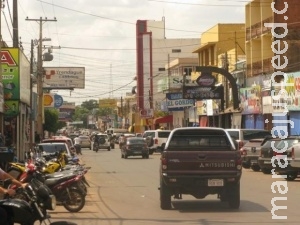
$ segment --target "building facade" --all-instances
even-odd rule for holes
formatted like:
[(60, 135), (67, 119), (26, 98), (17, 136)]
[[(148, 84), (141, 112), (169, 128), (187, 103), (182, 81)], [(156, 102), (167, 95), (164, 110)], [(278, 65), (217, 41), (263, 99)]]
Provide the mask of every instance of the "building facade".
[[(247, 71), (246, 75), (247, 83), (247, 87), (243, 92), (243, 96), (245, 104), (243, 111), (243, 126), (247, 128), (259, 128), (272, 129), (275, 125), (285, 126), (288, 131), (292, 134), (300, 134), (300, 106), (298, 103), (300, 89), (297, 84), (300, 79), (300, 34), (299, 36), (300, 21), (299, 12), (300, 14), (299, 2), (295, 0), (285, 1), (281, 0), (276, 1), (273, 8), (271, 6), (272, 0), (263, 1), (255, 0), (246, 5), (245, 11), (246, 15), (245, 23), (246, 25), (246, 55)], [(279, 120), (289, 120), (294, 121), (294, 126), (288, 123), (272, 123), (272, 121)], [(278, 95), (280, 89), (286, 89), (287, 96)], [(272, 97), (271, 90), (274, 94), (279, 96), (277, 99)], [(284, 84), (290, 82), (291, 86)], [(284, 81), (284, 73), (287, 77)]]

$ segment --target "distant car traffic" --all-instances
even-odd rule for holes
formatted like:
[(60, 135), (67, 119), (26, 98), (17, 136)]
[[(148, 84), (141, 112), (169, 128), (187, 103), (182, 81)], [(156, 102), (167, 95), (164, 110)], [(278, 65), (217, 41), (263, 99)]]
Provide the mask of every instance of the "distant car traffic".
[(130, 156), (142, 156), (142, 158), (149, 158), (149, 149), (146, 142), (144, 138), (140, 137), (131, 137), (127, 136), (125, 139), (125, 141), (122, 146), (121, 151), (121, 158), (125, 158), (126, 159)]

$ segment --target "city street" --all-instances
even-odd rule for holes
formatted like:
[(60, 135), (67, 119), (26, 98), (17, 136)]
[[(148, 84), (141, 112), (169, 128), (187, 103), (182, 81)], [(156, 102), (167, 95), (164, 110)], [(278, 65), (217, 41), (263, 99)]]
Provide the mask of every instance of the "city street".
[[(165, 211), (160, 209), (158, 185), (159, 183), (159, 172), (160, 154), (155, 153), (148, 159), (143, 159), (140, 157), (130, 157), (127, 159), (121, 159), (120, 149), (112, 149), (111, 151), (101, 150), (97, 153), (91, 150), (83, 149), (81, 159), (88, 166), (92, 166), (91, 170), (87, 174), (87, 179), (91, 186), (88, 190), (85, 207), (79, 213), (69, 213), (62, 206), (58, 206), (56, 210), (50, 213), (54, 221), (63, 220), (71, 221), (81, 225), (110, 225), (173, 224), (218, 225), (226, 224), (227, 225), (247, 225), (260, 224), (265, 225), (284, 224), (288, 225), (299, 224), (298, 208), (300, 195), (299, 189), (300, 179), (288, 183), (288, 193), (284, 195), (277, 193), (272, 193), (271, 186), (272, 182), (279, 181), (283, 181), (283, 179), (276, 179), (262, 173), (244, 169), (242, 178), (241, 189), (241, 205), (239, 210), (235, 210), (229, 209), (227, 203), (221, 203), (215, 194), (198, 200), (191, 196), (183, 196), (183, 200), (173, 200), (173, 209)], [(287, 197), (287, 201), (276, 201), (277, 205), (287, 206), (287, 210), (281, 210), (274, 212), (278, 215), (287, 216), (287, 220), (272, 220), (271, 208), (272, 210), (271, 200), (275, 197)]]

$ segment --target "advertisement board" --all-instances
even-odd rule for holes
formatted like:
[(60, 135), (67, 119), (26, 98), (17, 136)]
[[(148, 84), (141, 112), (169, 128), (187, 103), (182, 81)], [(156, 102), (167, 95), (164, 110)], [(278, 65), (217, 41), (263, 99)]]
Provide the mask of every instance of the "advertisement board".
[(48, 89), (75, 89), (73, 88), (84, 89), (85, 87), (85, 67), (44, 67), (44, 77), (43, 88)]
[(102, 108), (113, 108), (117, 107), (117, 103), (116, 99), (100, 99), (99, 102), (99, 107)]
[(58, 108), (62, 106), (63, 104), (63, 100), (62, 96), (56, 94), (52, 94), (44, 93), (44, 107), (47, 108), (51, 107)]
[(18, 115), (19, 113), (19, 101), (17, 100), (6, 100), (4, 104), (4, 113), (6, 117), (13, 117)]
[(2, 49), (1, 51), (2, 57), (1, 61), (2, 65), (2, 79), (4, 91), (4, 100), (19, 100), (20, 98), (20, 89), (19, 68), (19, 50), (16, 48), (10, 48), (8, 49)]

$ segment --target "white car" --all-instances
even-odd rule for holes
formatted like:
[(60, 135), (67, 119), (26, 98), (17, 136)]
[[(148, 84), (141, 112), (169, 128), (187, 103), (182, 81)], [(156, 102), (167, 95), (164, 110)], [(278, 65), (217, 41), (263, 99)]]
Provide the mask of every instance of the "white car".
[(153, 154), (154, 152), (158, 152), (162, 151), (169, 136), (171, 132), (171, 130), (148, 130), (143, 133), (143, 138), (145, 138), (149, 148), (149, 154)]

